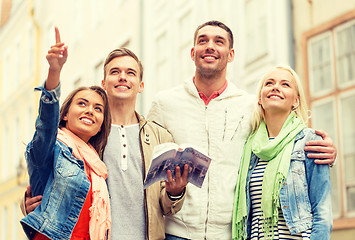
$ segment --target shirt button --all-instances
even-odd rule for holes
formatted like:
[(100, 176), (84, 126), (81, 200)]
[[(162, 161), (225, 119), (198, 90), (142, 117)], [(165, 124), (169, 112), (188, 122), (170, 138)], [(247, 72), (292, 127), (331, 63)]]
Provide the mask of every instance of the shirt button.
[(44, 100), (45, 102), (49, 102), (49, 98), (47, 97), (45, 97)]
[(126, 158), (126, 155), (123, 155), (123, 158)]
[(123, 135), (122, 133), (122, 137), (125, 137), (124, 133)]
[(126, 144), (123, 144), (123, 147), (126, 147)]

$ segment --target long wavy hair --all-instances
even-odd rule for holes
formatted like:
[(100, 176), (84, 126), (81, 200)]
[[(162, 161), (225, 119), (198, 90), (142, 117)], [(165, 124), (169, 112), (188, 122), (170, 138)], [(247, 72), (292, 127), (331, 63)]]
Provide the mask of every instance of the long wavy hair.
[(80, 87), (74, 90), (67, 96), (62, 105), (60, 109), (60, 118), (59, 127), (61, 128), (66, 126), (66, 121), (62, 119), (67, 115), (67, 114), (73, 100), (73, 99), (78, 92), (85, 90), (90, 90), (95, 92), (100, 95), (103, 100), (104, 104), (104, 117), (102, 125), (100, 131), (94, 136), (90, 138), (89, 142), (100, 155), (107, 143), (108, 136), (110, 132), (111, 124), (111, 117), (110, 110), (106, 93), (100, 86), (91, 86), (89, 87)]

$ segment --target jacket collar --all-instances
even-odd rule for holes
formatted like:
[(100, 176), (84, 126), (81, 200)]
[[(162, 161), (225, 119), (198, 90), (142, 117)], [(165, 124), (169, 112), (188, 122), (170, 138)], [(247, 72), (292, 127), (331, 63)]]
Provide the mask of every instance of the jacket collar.
[(140, 115), (139, 113), (135, 111), (136, 116), (139, 122), (139, 126), (141, 130), (145, 125), (146, 125), (147, 121), (144, 117), (145, 116)]
[(299, 132), (295, 137), (295, 141), (297, 141), (301, 139), (305, 136), (304, 131), (303, 130)]
[[(220, 100), (232, 97), (239, 96), (247, 94), (245, 91), (240, 89), (235, 86), (232, 82), (228, 81), (228, 83), (227, 87), (219, 96), (214, 99), (216, 100)], [(193, 96), (197, 98), (200, 98), (198, 91), (192, 79), (189, 79), (184, 82), (184, 86), (187, 92)]]

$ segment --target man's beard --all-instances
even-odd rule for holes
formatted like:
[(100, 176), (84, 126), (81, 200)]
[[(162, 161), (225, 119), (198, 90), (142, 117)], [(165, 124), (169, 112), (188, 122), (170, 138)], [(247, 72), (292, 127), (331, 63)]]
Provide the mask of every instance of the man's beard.
[(220, 74), (220, 70), (215, 68), (211, 69), (212, 68), (206, 68), (200, 67), (196, 69), (198, 70), (197, 71), (201, 77), (209, 79), (212, 78), (214, 78)]

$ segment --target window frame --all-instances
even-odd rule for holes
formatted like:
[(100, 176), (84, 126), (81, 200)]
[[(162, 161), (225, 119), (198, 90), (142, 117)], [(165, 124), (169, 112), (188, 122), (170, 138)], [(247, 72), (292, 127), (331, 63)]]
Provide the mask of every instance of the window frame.
[[(351, 186), (355, 186), (355, 180), (350, 183), (346, 181), (345, 176), (346, 172), (345, 171), (346, 167), (345, 166), (344, 154), (345, 156), (344, 151), (339, 152), (343, 161), (342, 163), (344, 171), (341, 172), (343, 178), (342, 180), (344, 183), (341, 187), (344, 192), (344, 202), (343, 200), (345, 215), (346, 213), (346, 217), (351, 217), (355, 218), (355, 209), (351, 211), (349, 210), (348, 209), (348, 200), (347, 195), (346, 197), (347, 192), (346, 188), (350, 185)], [(343, 128), (343, 123), (341, 118), (343, 115), (343, 111), (344, 111), (342, 103), (343, 100), (348, 97), (355, 97), (355, 87), (354, 89), (340, 93), (338, 99), (338, 103), (339, 109), (338, 107), (339, 115), (338, 113), (339, 121), (339, 125)], [(345, 148), (344, 143), (345, 138), (344, 138), (342, 129), (341, 129), (339, 133), (340, 138), (341, 142), (340, 141), (339, 146), (343, 149)]]
[[(336, 51), (338, 44), (338, 37), (337, 33), (349, 27), (350, 26), (354, 26), (355, 28), (355, 19), (349, 21), (334, 28), (334, 47)], [(355, 84), (355, 73), (354, 74), (354, 80), (353, 78), (351, 82), (345, 83), (340, 84), (339, 82), (339, 88), (341, 89), (345, 89), (349, 87), (350, 87)], [(338, 66), (338, 64), (336, 69), (338, 75)], [(337, 60), (336, 57), (333, 59)], [(355, 38), (354, 36), (354, 40), (355, 42)], [(337, 74), (337, 78), (339, 77)], [(353, 70), (355, 71), (355, 69)]]
[[(244, 4), (245, 18), (246, 27), (245, 31), (246, 43), (246, 52), (249, 53), (245, 55), (245, 62), (247, 66), (265, 57), (269, 54), (269, 38), (268, 34), (269, 20), (266, 11), (259, 9), (264, 9), (268, 6), (269, 2), (268, 2), (260, 1), (265, 4), (263, 8), (258, 7), (258, 8), (253, 7), (253, 5), (249, 6), (247, 5), (251, 4), (255, 4), (254, 1), (259, 1), (261, 0), (245, 0)], [(265, 43), (263, 44), (253, 44), (249, 42), (256, 39), (263, 39)], [(263, 49), (258, 49), (255, 52), (255, 46), (261, 46), (266, 47)], [(254, 15), (248, 14), (248, 6), (254, 13)], [(259, 24), (265, 24), (261, 29), (265, 32), (260, 32)], [(261, 15), (261, 13), (265, 15)], [(253, 53), (253, 55), (250, 54)]]
[[(310, 69), (310, 63), (312, 59), (311, 50), (309, 45), (313, 43), (314, 42), (316, 42), (325, 37), (330, 37), (330, 62), (330, 66), (334, 66), (334, 58), (335, 60), (334, 52), (332, 48), (332, 39), (333, 35), (331, 31), (326, 31), (322, 33), (317, 35), (310, 38), (307, 45), (307, 57), (309, 74), (309, 78), (313, 77), (313, 73)], [(317, 87), (310, 84), (309, 83), (310, 96), (315, 98), (321, 96), (334, 92), (335, 86), (336, 88), (335, 81), (336, 81), (334, 69), (332, 67), (331, 70), (331, 86), (329, 89), (325, 89), (320, 91), (316, 93), (311, 93), (312, 90)]]
[[(304, 65), (303, 65), (305, 72), (305, 91), (308, 97), (308, 104), (312, 109), (312, 105), (316, 104), (321, 101), (328, 99), (332, 97), (336, 99), (335, 102), (336, 110), (334, 118), (336, 122), (336, 131), (337, 139), (333, 139), (333, 141), (338, 143), (337, 148), (338, 152), (337, 159), (337, 168), (338, 166), (337, 177), (340, 183), (338, 184), (340, 195), (340, 215), (334, 217), (333, 226), (333, 230), (346, 229), (355, 227), (355, 212), (346, 212), (346, 205), (345, 186), (343, 174), (343, 157), (341, 154), (343, 148), (342, 143), (341, 129), (340, 122), (341, 122), (339, 110), (341, 108), (340, 103), (341, 97), (345, 94), (355, 92), (355, 84), (342, 89), (338, 86), (337, 63), (336, 59), (335, 36), (337, 29), (341, 29), (341, 27), (352, 22), (355, 23), (355, 11), (351, 11), (347, 13), (311, 29), (303, 34), (302, 40)], [(328, 31), (330, 31), (332, 36), (331, 43), (333, 58), (333, 62), (332, 69), (334, 73), (334, 91), (320, 95), (312, 96), (310, 93), (310, 73), (308, 59), (308, 44), (311, 38), (314, 38)]]

